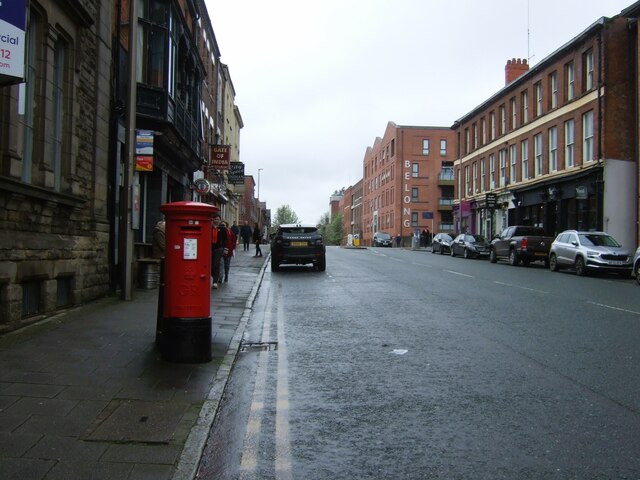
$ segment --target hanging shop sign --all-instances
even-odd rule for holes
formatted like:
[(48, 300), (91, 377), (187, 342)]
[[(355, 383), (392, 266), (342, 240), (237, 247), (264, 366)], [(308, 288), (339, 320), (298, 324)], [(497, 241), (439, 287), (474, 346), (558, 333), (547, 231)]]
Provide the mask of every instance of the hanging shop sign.
[(135, 159), (135, 170), (142, 172), (152, 172), (154, 164), (153, 163), (154, 132), (147, 130), (136, 130)]
[(227, 145), (215, 145), (211, 147), (211, 153), (210, 166), (211, 166), (219, 170), (228, 170), (229, 168), (231, 147)]
[(210, 193), (211, 189), (211, 184), (207, 179), (203, 178), (199, 178), (194, 181), (194, 188), (197, 193), (201, 195), (204, 195)]
[(0, 1), (0, 84), (20, 83), (24, 80), (25, 52), (26, 8), (26, 0), (14, 0), (10, 1)]
[(236, 185), (240, 185), (244, 184), (244, 169), (245, 165), (241, 162), (231, 162), (229, 166), (228, 180), (230, 184)]

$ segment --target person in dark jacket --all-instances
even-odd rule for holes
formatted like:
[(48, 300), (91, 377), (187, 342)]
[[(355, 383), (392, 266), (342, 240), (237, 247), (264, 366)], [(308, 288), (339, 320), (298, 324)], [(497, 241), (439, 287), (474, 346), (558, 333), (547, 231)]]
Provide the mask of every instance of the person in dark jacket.
[(256, 252), (255, 257), (262, 257), (262, 254), (260, 246), (262, 239), (261, 231), (259, 226), (258, 223), (255, 223), (253, 231), (253, 241), (256, 247)]
[(212, 288), (217, 290), (218, 286), (218, 282), (224, 277), (223, 262), (223, 257), (227, 242), (227, 228), (221, 225), (221, 215), (217, 213), (213, 215), (212, 222), (212, 241), (211, 264)]
[(245, 220), (245, 222), (240, 231), (240, 235), (243, 241), (244, 247), (244, 251), (249, 251), (250, 247), (249, 247), (252, 236), (252, 229), (247, 220)]

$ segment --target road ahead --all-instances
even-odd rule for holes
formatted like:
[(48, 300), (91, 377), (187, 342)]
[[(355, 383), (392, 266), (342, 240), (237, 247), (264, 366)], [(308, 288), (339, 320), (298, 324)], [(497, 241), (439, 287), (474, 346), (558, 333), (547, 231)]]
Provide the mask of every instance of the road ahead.
[(266, 274), (245, 337), (245, 342), (277, 342), (277, 347), (248, 348), (240, 354), (202, 462), (200, 478), (358, 479), (362, 478), (445, 479), (599, 479), (640, 478), (640, 377), (638, 370), (640, 335), (640, 290), (634, 281), (615, 278), (580, 278), (569, 272), (553, 273), (540, 266), (525, 268), (398, 249), (351, 250), (328, 248), (326, 273), (295, 267)]

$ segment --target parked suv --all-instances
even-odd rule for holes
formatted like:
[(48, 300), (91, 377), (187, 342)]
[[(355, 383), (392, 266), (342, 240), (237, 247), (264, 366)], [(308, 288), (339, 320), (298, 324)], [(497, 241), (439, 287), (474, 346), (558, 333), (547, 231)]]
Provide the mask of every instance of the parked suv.
[(552, 271), (556, 271), (561, 268), (574, 268), (577, 275), (585, 275), (591, 270), (614, 272), (626, 276), (630, 276), (632, 269), (632, 253), (627, 249), (623, 247), (611, 236), (604, 232), (599, 232), (568, 230), (559, 234), (552, 244), (549, 254), (549, 266)]
[(284, 224), (279, 226), (271, 244), (271, 271), (278, 271), (281, 264), (288, 264), (301, 265), (312, 264), (320, 271), (326, 271), (326, 251), (322, 235), (316, 226), (311, 225), (291, 224)]
[(373, 238), (373, 246), (392, 247), (392, 238), (390, 234), (385, 232), (375, 232)]

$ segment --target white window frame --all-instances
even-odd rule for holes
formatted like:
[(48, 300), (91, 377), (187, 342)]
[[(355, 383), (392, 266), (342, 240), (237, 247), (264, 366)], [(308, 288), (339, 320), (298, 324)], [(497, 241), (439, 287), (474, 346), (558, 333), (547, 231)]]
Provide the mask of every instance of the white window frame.
[(511, 128), (512, 126), (512, 130), (515, 130), (517, 126), (517, 112), (518, 114), (517, 107), (517, 102), (515, 97), (514, 96), (511, 100), (512, 123)]
[(477, 166), (477, 162), (474, 162), (472, 167), (473, 173), (473, 192), (474, 194), (478, 192), (477, 184), (478, 176)]
[(529, 141), (530, 140), (526, 139), (521, 142), (521, 151), (522, 173), (522, 181), (530, 179), (529, 178)]
[(512, 184), (516, 183), (517, 179), (516, 173), (517, 171), (517, 144), (513, 144), (509, 146), (510, 156), (510, 183)]
[(500, 115), (500, 121), (501, 135), (507, 134), (506, 133), (506, 126), (507, 122), (506, 117), (506, 108), (503, 104), (499, 109)]
[(485, 158), (481, 158), (480, 161), (480, 168), (481, 182), (480, 186), (481, 192), (484, 192), (486, 187), (485, 188), (486, 182), (486, 165)]
[(447, 140), (445, 139), (441, 139), (440, 142), (440, 155), (442, 156), (446, 156), (447, 154)]
[(569, 168), (575, 166), (575, 123), (574, 118), (566, 121), (564, 125), (565, 137), (565, 168)]
[(557, 108), (558, 104), (557, 99), (558, 92), (557, 71), (556, 73), (555, 71), (551, 73), (550, 78), (551, 101), (550, 105), (552, 109), (553, 109)]
[(594, 85), (594, 61), (593, 50), (589, 50), (589, 51), (585, 53), (585, 68), (586, 72), (585, 83), (585, 88), (587, 91), (593, 89)]
[(543, 150), (542, 146), (543, 144), (542, 134), (540, 133), (534, 136), (534, 178), (542, 175)]
[(583, 120), (583, 163), (586, 163), (595, 160), (594, 141), (594, 115), (593, 110), (587, 112), (582, 116)]
[(506, 161), (507, 149), (499, 149), (499, 166), (500, 170), (499, 183), (500, 187), (504, 187), (507, 182)]
[(538, 117), (542, 115), (543, 111), (543, 107), (542, 102), (543, 102), (542, 89), (542, 84), (543, 83), (539, 82), (535, 84), (535, 89), (536, 109), (535, 116)]
[(429, 155), (430, 147), (430, 143), (429, 139), (423, 139), (423, 155)]
[(574, 99), (575, 93), (575, 80), (574, 75), (575, 75), (573, 62), (569, 62), (566, 66), (567, 96), (567, 100), (570, 101)]
[(529, 123), (528, 122), (529, 118), (528, 103), (528, 91), (526, 90), (522, 92), (522, 120), (523, 124)]
[(549, 128), (548, 134), (549, 152), (549, 171), (553, 172), (557, 171), (558, 167), (558, 142), (557, 127), (553, 127)]
[(490, 190), (496, 189), (495, 188), (495, 155), (490, 153), (489, 158), (489, 176), (490, 174), (489, 181), (490, 185), (489, 186)]
[(418, 178), (419, 174), (419, 164), (417, 163), (412, 163), (412, 178)]
[(490, 115), (490, 139), (491, 141), (495, 140), (496, 136), (496, 129), (495, 112), (491, 112)]

